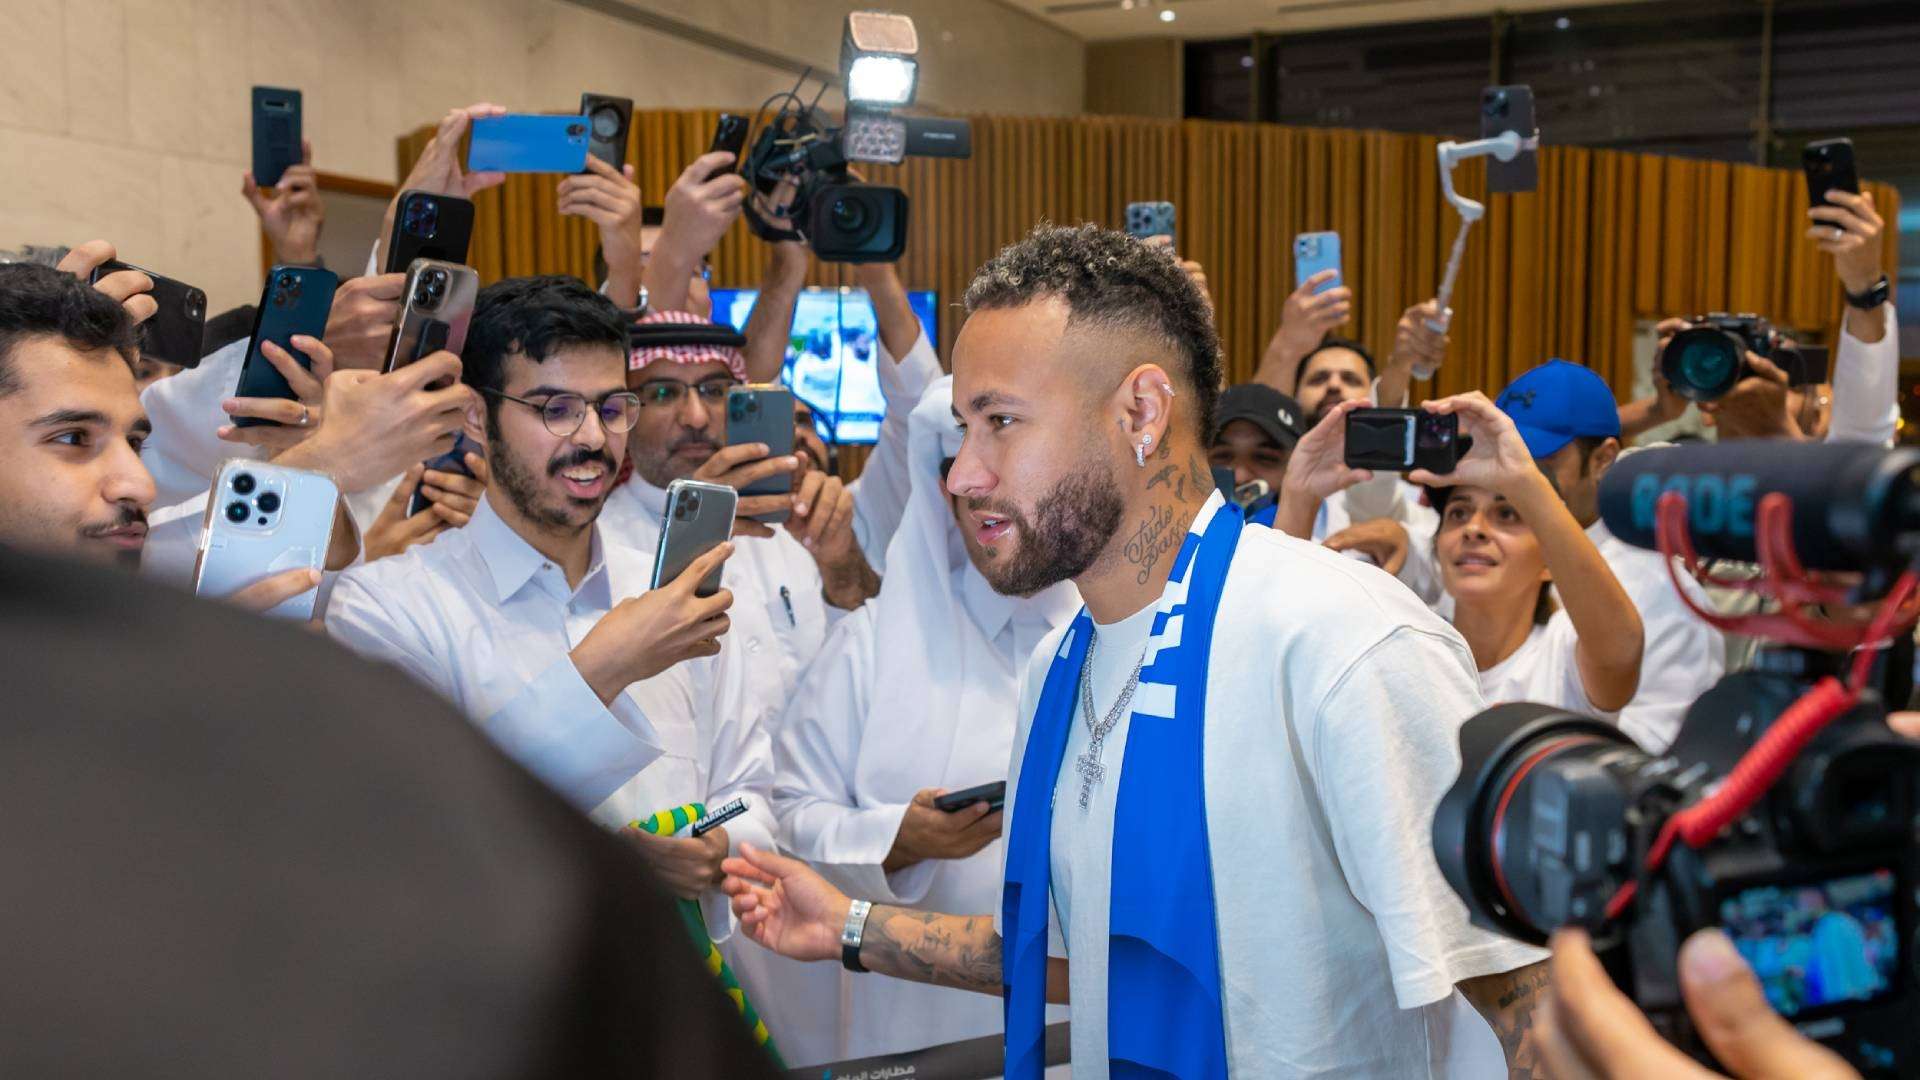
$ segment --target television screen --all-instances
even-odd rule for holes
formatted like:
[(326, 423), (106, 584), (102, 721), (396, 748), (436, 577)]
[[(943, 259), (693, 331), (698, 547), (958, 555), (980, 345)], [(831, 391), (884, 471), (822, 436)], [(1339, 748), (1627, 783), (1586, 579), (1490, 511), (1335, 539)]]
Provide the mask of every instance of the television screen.
[[(850, 288), (809, 288), (799, 294), (780, 380), (813, 409), (818, 433), (830, 444), (874, 444), (886, 411), (878, 380), (877, 321), (865, 290)], [(713, 318), (743, 331), (758, 295), (758, 289), (713, 289)], [(909, 291), (909, 301), (930, 341), (937, 341), (936, 292)]]

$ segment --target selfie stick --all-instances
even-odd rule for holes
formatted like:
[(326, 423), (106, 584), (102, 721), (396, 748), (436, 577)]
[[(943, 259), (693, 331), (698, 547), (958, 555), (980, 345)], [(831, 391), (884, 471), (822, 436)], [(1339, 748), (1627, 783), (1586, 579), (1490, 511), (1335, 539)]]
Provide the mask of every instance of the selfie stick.
[[(1452, 314), (1450, 301), (1471, 225), (1485, 216), (1485, 205), (1459, 195), (1453, 184), (1453, 170), (1463, 161), (1479, 157), (1491, 156), (1502, 162), (1511, 162), (1524, 150), (1538, 149), (1538, 131), (1524, 138), (1511, 129), (1496, 137), (1461, 143), (1448, 141), (1438, 144), (1437, 153), (1444, 197), (1460, 214), (1461, 222), (1437, 296), (1439, 318), (1426, 320), (1428, 328), (1437, 333), (1446, 333)], [(1431, 377), (1433, 369), (1423, 371), (1417, 366), (1412, 375), (1419, 380)]]

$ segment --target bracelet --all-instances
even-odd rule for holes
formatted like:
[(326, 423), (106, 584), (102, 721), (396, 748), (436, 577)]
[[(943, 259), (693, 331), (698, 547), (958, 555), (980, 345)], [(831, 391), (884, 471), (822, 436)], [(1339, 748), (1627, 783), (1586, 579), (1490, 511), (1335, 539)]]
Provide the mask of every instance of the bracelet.
[(859, 956), (864, 934), (864, 928), (872, 906), (870, 901), (863, 900), (852, 900), (841, 935), (842, 965), (849, 971), (863, 973), (869, 970), (860, 962)]

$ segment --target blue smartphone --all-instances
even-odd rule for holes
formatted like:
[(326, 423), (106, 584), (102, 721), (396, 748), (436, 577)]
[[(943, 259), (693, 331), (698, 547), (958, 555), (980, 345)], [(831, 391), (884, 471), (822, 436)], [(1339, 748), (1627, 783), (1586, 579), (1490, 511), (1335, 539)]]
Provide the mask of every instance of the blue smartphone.
[(1342, 285), (1340, 273), (1341, 263), (1340, 237), (1337, 232), (1302, 233), (1296, 237), (1294, 248), (1296, 289), (1317, 273), (1330, 269), (1335, 271), (1335, 277), (1314, 288), (1315, 296)]
[(1176, 214), (1174, 204), (1166, 201), (1128, 203), (1125, 212), (1125, 229), (1128, 235), (1138, 239), (1165, 236), (1172, 240), (1175, 236), (1175, 226)]
[[(263, 343), (270, 341), (286, 351), (301, 367), (311, 369), (311, 360), (301, 351), (293, 347), (290, 339), (296, 335), (323, 338), (339, 278), (332, 271), (310, 266), (277, 265), (268, 272), (251, 339), (235, 391), (235, 397), (298, 399), (286, 379), (261, 352)], [(251, 417), (235, 418), (235, 426), (273, 425), (278, 422)]]
[(588, 118), (580, 115), (543, 115), (521, 114), (476, 119), (472, 122), (467, 167), (472, 172), (548, 173), (578, 173), (584, 170), (590, 147)]

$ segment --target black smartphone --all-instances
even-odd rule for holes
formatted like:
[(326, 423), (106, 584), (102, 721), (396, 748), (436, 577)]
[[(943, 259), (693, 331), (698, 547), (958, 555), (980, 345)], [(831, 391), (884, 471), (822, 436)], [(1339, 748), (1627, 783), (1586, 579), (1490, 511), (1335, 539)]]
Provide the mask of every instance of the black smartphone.
[[(456, 441), (450, 450), (423, 463), (428, 470), (457, 474), (471, 478), (475, 476), (464, 460), (468, 452), (483, 453), (479, 445), (467, 439), (463, 432), (456, 434)], [(423, 491), (424, 481), (411, 494), (405, 515), (411, 517), (428, 509), (431, 503)]]
[(95, 269), (90, 278), (91, 284), (112, 273), (130, 270), (146, 274), (154, 284), (148, 295), (156, 301), (156, 313), (139, 325), (141, 354), (144, 358), (155, 359), (184, 368), (196, 368), (204, 354), (204, 333), (207, 303), (205, 293), (198, 288), (125, 262), (109, 260)]
[[(1480, 133), (1482, 138), (1496, 137), (1511, 129), (1525, 139), (1537, 136), (1533, 95), (1530, 86), (1525, 85), (1487, 86), (1482, 93), (1480, 113)], [(1498, 193), (1532, 192), (1538, 188), (1537, 150), (1523, 149), (1512, 161), (1503, 162), (1493, 157), (1487, 157), (1488, 191)]]
[[(794, 452), (794, 400), (791, 391), (778, 386), (736, 386), (729, 390), (727, 401), (727, 445), (762, 443), (769, 447), (768, 457), (782, 457)], [(793, 486), (793, 474), (784, 472), (753, 482), (739, 491), (741, 497), (791, 494)], [(790, 515), (787, 510), (755, 516), (755, 520), (770, 524), (785, 522)]]
[(1803, 168), (1806, 178), (1810, 206), (1828, 205), (1827, 193), (1832, 190), (1840, 190), (1855, 194), (1860, 193), (1852, 142), (1847, 137), (1809, 142), (1803, 149)]
[(427, 258), (455, 264), (465, 264), (474, 220), (474, 206), (470, 201), (459, 197), (408, 189), (400, 197), (388, 242), (384, 273), (407, 272), (416, 259)]
[(589, 155), (603, 161), (617, 171), (625, 165), (633, 105), (633, 100), (622, 97), (587, 92), (582, 94), (580, 113), (589, 120)]
[(937, 796), (934, 800), (935, 808), (946, 813), (954, 813), (983, 800), (987, 802), (991, 811), (1003, 810), (1005, 799), (1006, 781), (998, 781)]
[(252, 90), (252, 169), (255, 181), (263, 189), (278, 183), (287, 168), (302, 162), (302, 95), (298, 89), (254, 86)]
[[(290, 344), (294, 335), (323, 337), (339, 278), (332, 271), (311, 266), (277, 265), (269, 271), (255, 320), (251, 339), (235, 391), (237, 397), (297, 399), (285, 378), (262, 353), (263, 344), (270, 341), (287, 351), (302, 367), (311, 368), (310, 358)], [(263, 426), (276, 422), (252, 417), (239, 417), (233, 422), (238, 426)]]
[(1234, 500), (1236, 487), (1234, 470), (1230, 468), (1218, 466), (1210, 466), (1210, 473), (1216, 487), (1229, 502)]
[(1421, 409), (1360, 408), (1346, 415), (1344, 462), (1349, 468), (1403, 472), (1421, 468), (1439, 474), (1451, 473), (1472, 442), (1459, 434), (1457, 415), (1429, 413)]
[(708, 152), (727, 151), (735, 156), (731, 165), (715, 171), (709, 178), (720, 175), (724, 171), (739, 171), (741, 167), (741, 155), (749, 134), (750, 120), (745, 116), (723, 112), (717, 121), (715, 134)]

